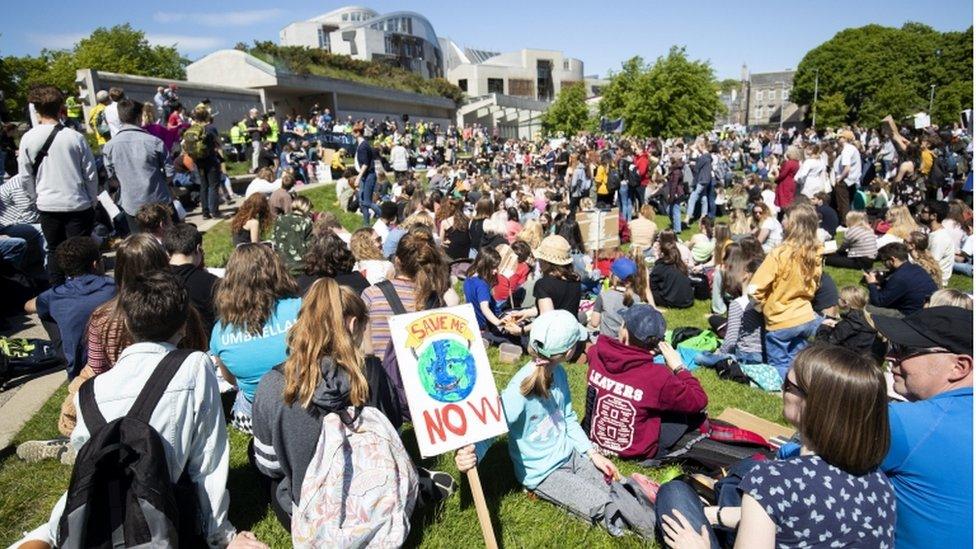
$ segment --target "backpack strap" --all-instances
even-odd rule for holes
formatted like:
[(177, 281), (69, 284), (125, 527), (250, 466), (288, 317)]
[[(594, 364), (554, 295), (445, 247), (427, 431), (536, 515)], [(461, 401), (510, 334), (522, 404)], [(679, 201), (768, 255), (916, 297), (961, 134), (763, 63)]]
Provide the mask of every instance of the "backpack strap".
[(56, 124), (43, 144), (32, 164), (32, 169), (33, 175), (36, 179), (39, 167), (48, 154), (49, 150), (52, 145), (55, 138), (58, 133), (66, 127), (60, 123)]
[(94, 395), (94, 376), (83, 383), (79, 389), (79, 403), (80, 411), (91, 436), (105, 426), (107, 422), (98, 408)]
[(148, 423), (154, 410), (160, 399), (165, 392), (170, 382), (182, 365), (186, 358), (195, 351), (191, 349), (176, 349), (166, 354), (156, 367), (128, 413), (127, 416)]
[(384, 280), (376, 284), (376, 285), (382, 292), (390, 305), (394, 315), (399, 315), (404, 314), (407, 312), (393, 284), (388, 280)]

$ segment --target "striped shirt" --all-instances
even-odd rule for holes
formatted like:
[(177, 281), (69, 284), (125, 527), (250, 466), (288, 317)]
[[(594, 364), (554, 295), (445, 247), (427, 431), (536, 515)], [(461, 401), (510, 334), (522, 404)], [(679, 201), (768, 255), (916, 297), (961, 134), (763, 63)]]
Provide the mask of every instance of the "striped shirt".
[(877, 255), (877, 238), (872, 229), (862, 225), (857, 225), (848, 229), (844, 234), (844, 239), (843, 246), (847, 251), (847, 257), (851, 258), (864, 257), (874, 259)]
[(764, 320), (762, 314), (750, 305), (750, 299), (746, 296), (740, 296), (729, 303), (725, 338), (722, 345), (717, 352), (727, 354), (762, 353), (762, 328)]
[[(375, 286), (370, 286), (363, 291), (362, 298), (369, 312), (369, 324), (371, 335), (372, 350), (374, 355), (382, 357), (391, 339), (389, 323), (389, 317), (394, 314), (392, 307), (384, 295), (381, 289)], [(395, 278), (390, 280), (406, 311), (411, 312), (416, 311), (416, 302), (415, 297), (416, 285), (411, 281)]]
[(21, 175), (17, 175), (10, 178), (0, 186), (0, 226), (7, 226), (19, 224), (37, 224), (39, 216), (34, 201), (26, 189), (27, 178)]

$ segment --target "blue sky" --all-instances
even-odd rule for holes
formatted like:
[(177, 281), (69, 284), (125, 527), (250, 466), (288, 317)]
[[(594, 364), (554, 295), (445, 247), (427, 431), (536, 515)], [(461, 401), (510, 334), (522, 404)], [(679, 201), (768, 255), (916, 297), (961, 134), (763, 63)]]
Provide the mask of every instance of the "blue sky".
[[(530, 47), (561, 50), (584, 61), (585, 73), (604, 75), (635, 53), (651, 60), (666, 53), (671, 45), (685, 45), (693, 58), (710, 60), (719, 78), (738, 77), (743, 62), (755, 73), (796, 67), (805, 52), (833, 36), (839, 29), (873, 23), (897, 27), (909, 20), (922, 22), (940, 30), (964, 30), (973, 23), (973, 3), (969, 0), (946, 0), (925, 6), (916, 0), (896, 0), (760, 2), (751, 0), (682, 2), (651, 0), (616, 0), (591, 2), (506, 0), (437, 2), (431, 1), (395, 2), (383, 0), (362, 0), (361, 4), (383, 13), (398, 10), (412, 10), (427, 16), (440, 36), (450, 37), (461, 45), (499, 51)], [(127, 22), (146, 32), (153, 43), (174, 44), (193, 61), (214, 50), (257, 39), (277, 41), (279, 29), (293, 21), (310, 18), (347, 4), (336, 2), (307, 2), (284, 0), (275, 3), (247, 0), (207, 2), (178, 0), (113, 3), (117, 8), (85, 6), (76, 1), (49, 0), (41, 11), (27, 1), (5, 6), (0, 33), (0, 55), (36, 54), (42, 48), (67, 48), (97, 27)]]

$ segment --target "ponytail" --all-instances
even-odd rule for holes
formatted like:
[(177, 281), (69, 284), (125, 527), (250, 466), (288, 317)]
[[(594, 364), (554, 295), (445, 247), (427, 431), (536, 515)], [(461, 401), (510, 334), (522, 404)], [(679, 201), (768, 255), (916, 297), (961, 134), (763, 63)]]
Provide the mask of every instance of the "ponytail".
[(547, 399), (550, 397), (550, 390), (553, 380), (552, 364), (536, 365), (533, 372), (520, 383), (520, 393), (525, 397), (535, 396), (540, 398)]
[(440, 250), (436, 246), (432, 235), (427, 229), (418, 227), (407, 233), (401, 240), (397, 247), (396, 256), (399, 274), (412, 280), (415, 285), (415, 302), (417, 312), (429, 308), (428, 303), (441, 303), (443, 294), (449, 290), (450, 278), (449, 266)]

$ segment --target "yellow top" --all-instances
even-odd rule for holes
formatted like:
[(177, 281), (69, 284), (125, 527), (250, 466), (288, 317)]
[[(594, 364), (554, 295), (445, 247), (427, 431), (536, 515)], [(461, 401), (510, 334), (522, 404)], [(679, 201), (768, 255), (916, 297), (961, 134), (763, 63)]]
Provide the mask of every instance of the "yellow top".
[(88, 124), (95, 136), (98, 145), (103, 145), (107, 143), (107, 140), (97, 132), (97, 120), (100, 113), (105, 110), (106, 106), (101, 103), (99, 103), (89, 111)]
[[(773, 249), (766, 257), (750, 282), (749, 293), (760, 305), (768, 330), (776, 330), (795, 327), (814, 319), (812, 301), (821, 277), (822, 269), (819, 261), (811, 279), (806, 282), (802, 277), (799, 267), (793, 257), (795, 249), (792, 245), (784, 243)], [(817, 252), (819, 257), (823, 251), (820, 247)]]
[(927, 176), (931, 171), (934, 161), (934, 153), (930, 150), (921, 150), (921, 162), (920, 171), (922, 174)]
[(608, 178), (608, 171), (601, 163), (597, 168), (594, 178), (596, 185), (596, 193), (605, 195), (610, 193), (610, 192), (607, 186)]

